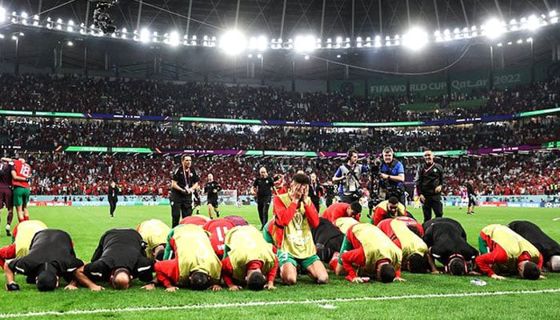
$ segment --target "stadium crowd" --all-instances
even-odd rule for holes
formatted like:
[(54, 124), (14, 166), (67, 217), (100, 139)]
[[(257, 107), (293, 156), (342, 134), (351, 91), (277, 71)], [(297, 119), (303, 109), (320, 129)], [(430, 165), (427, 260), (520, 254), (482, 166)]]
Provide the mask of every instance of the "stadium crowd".
[[(156, 155), (149, 156), (118, 154), (114, 155), (86, 153), (37, 153), (30, 155), (29, 160), (35, 172), (32, 185), (32, 194), (61, 195), (104, 195), (110, 179), (115, 178), (122, 187), (122, 195), (157, 195), (168, 196), (171, 172), (179, 161), (179, 157)], [(435, 161), (441, 163), (445, 169), (445, 195), (460, 195), (461, 189), (467, 181), (472, 180), (477, 192), (482, 195), (531, 195), (551, 193), (550, 186), (560, 184), (560, 161), (558, 152), (529, 154), (514, 154), (495, 156), (448, 158), (439, 158)], [(207, 174), (212, 173), (224, 190), (236, 190), (239, 195), (250, 194), (251, 186), (260, 166), (265, 166), (272, 175), (278, 173), (291, 175), (300, 170), (317, 173), (320, 183), (325, 183), (332, 178), (336, 169), (344, 160), (328, 158), (239, 157), (218, 156), (195, 157), (193, 165), (204, 185)], [(407, 175), (406, 179), (409, 185), (413, 182), (417, 167), (422, 160), (418, 158), (404, 158), (403, 162)], [(363, 178), (362, 185), (367, 187), (367, 178)]]
[[(437, 97), (382, 96), (367, 98), (349, 96), (339, 93), (298, 93), (270, 87), (231, 86), (220, 84), (180, 83), (142, 80), (83, 78), (68, 76), (32, 75), (13, 76), (5, 74), (0, 77), (0, 100), (2, 109), (70, 112), (148, 115), (215, 117), (221, 118), (254, 119), (276, 119), (298, 121), (386, 121), (432, 119), (437, 117), (460, 116), (478, 116), (488, 114), (506, 114), (544, 108), (557, 105), (560, 100), (560, 78), (507, 90), (479, 90), (471, 95), (461, 94)], [(439, 113), (412, 113), (399, 108), (403, 105), (426, 102), (437, 102), (441, 109)], [(446, 108), (453, 101), (471, 100), (480, 99), (485, 102), (478, 108), (460, 109)]]
[(541, 144), (545, 142), (560, 140), (560, 122), (557, 117), (549, 117), (495, 124), (480, 124), (417, 129), (356, 129), (352, 130), (338, 129), (286, 127), (266, 127), (203, 125), (180, 123), (116, 121), (48, 119), (40, 118), (25, 119), (17, 118), (12, 119), (0, 118), (0, 145), (9, 145), (24, 146), (28, 150), (52, 151), (58, 147), (71, 145), (84, 146), (146, 147), (164, 150), (196, 149), (200, 150), (217, 149), (273, 150), (345, 151), (350, 144), (359, 150), (378, 152), (385, 146), (390, 145), (400, 151), (415, 151), (428, 147), (435, 150), (468, 149), (514, 146), (525, 144)]

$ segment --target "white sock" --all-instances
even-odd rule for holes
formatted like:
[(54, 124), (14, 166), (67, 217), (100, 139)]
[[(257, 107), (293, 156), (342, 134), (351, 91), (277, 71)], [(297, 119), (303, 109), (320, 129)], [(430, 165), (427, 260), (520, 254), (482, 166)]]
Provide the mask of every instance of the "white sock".
[(11, 228), (9, 224), (6, 225), (6, 230), (10, 230)]

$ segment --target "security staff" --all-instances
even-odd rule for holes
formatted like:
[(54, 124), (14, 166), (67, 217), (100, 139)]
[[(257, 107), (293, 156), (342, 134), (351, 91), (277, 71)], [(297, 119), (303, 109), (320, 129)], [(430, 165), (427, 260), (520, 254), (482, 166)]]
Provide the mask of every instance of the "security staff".
[(421, 165), (418, 169), (416, 177), (416, 186), (420, 201), (424, 205), (422, 206), (424, 217), (424, 223), (432, 218), (432, 209), (436, 217), (442, 217), (443, 213), (443, 207), (441, 194), (443, 186), (443, 168), (441, 165), (434, 162), (434, 156), (432, 150), (426, 150), (424, 153), (424, 157), (425, 163)]
[(382, 153), (383, 159), (379, 169), (379, 176), (380, 198), (389, 199), (392, 195), (398, 198), (400, 203), (406, 204), (405, 190), (404, 186), (405, 176), (404, 167), (402, 163), (394, 158), (394, 153), (391, 147), (384, 148)]
[(192, 208), (193, 198), (193, 193), (199, 188), (199, 178), (192, 166), (192, 157), (184, 154), (181, 159), (181, 165), (173, 171), (170, 197), (170, 201), (172, 212), (172, 227), (178, 225), (181, 217), (183, 218), (192, 215), (193, 207)]

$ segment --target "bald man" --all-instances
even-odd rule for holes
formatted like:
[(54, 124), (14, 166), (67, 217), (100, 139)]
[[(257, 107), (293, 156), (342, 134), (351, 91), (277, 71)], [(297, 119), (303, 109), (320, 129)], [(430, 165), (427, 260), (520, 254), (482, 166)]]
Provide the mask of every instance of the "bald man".
[(259, 176), (255, 180), (252, 188), (252, 192), (256, 197), (257, 204), (259, 217), (261, 224), (261, 231), (266, 224), (268, 220), (268, 214), (270, 206), (272, 195), (272, 191), (274, 187), (274, 182), (273, 178), (269, 176), (267, 171), (265, 167), (261, 167), (259, 170)]

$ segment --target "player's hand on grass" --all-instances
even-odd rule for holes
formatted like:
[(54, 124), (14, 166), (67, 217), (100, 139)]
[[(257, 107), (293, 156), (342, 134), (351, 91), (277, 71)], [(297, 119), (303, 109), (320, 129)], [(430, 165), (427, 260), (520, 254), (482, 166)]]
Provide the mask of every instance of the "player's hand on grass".
[(78, 290), (78, 287), (76, 285), (72, 284), (68, 284), (68, 285), (64, 287), (64, 290), (75, 291), (73, 290)]
[(219, 285), (213, 285), (210, 289), (213, 291), (218, 291), (222, 290), (222, 287)]
[(9, 291), (19, 291), (20, 289), (19, 285), (16, 283), (14, 282), (12, 282), (6, 285), (6, 290)]
[(547, 277), (543, 275), (540, 275), (539, 278), (539, 280), (543, 280), (548, 278)]
[(264, 288), (268, 290), (276, 290), (276, 287), (275, 287), (273, 282), (270, 282), (266, 284)]
[(479, 272), (473, 271), (469, 271), (468, 275), (476, 276), (480, 276), (481, 274)]
[(242, 287), (235, 285), (232, 286), (227, 289), (230, 291), (238, 291), (242, 290)]
[(393, 281), (396, 282), (405, 282), (407, 281), (403, 278), (399, 277), (395, 277)]
[(442, 274), (442, 272), (436, 269), (436, 270), (431, 271), (431, 274), (435, 275)]
[(495, 274), (494, 273), (491, 277), (492, 279), (499, 280), (505, 280), (506, 278), (502, 276)]
[(165, 289), (166, 292), (174, 292), (178, 290), (179, 290), (179, 288), (174, 286), (172, 286)]
[(141, 287), (141, 288), (145, 290), (150, 291), (155, 289), (155, 285), (154, 283), (150, 283), (150, 284), (145, 285)]
[(97, 285), (95, 285), (91, 287), (90, 290), (95, 292), (99, 292), (100, 291), (105, 290), (105, 288), (101, 286)]

